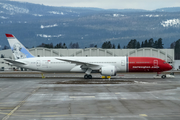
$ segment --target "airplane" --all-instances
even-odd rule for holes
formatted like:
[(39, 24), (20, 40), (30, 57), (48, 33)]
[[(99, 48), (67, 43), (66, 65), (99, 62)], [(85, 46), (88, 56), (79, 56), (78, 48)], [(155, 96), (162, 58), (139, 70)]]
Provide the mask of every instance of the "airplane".
[[(78, 72), (85, 73), (84, 78), (85, 79), (92, 79), (92, 77), (91, 73), (93, 72), (97, 72), (104, 76), (116, 76), (117, 71), (118, 72), (155, 72), (159, 73), (164, 71), (168, 71), (172, 69), (172, 66), (166, 62), (166, 61), (159, 58), (151, 57), (129, 57), (125, 56), (117, 57), (36, 57), (31, 54), (18, 40), (14, 35), (10, 34), (6, 34), (7, 39), (10, 45), (15, 60), (9, 59), (4, 59), (7, 61), (11, 63), (12, 65), (20, 67), (37, 71), (46, 72)], [(160, 76), (164, 79), (165, 77), (166, 79), (166, 75), (165, 75)]]

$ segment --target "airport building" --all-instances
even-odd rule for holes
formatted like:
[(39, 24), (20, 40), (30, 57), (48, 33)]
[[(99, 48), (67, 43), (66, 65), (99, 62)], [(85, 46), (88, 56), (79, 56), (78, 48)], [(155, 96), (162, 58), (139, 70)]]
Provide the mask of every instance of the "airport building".
[[(179, 69), (179, 67), (176, 63), (174, 59), (174, 49), (159, 49), (149, 48), (131, 49), (107, 49), (95, 48), (77, 49), (51, 49), (38, 47), (36, 48), (29, 49), (29, 50), (32, 54), (33, 55), (37, 57), (58, 57), (69, 56), (73, 57), (78, 56), (76, 57), (84, 56), (88, 57), (89, 56), (115, 56), (113, 57), (120, 56), (127, 56), (150, 57), (155, 57), (160, 58), (166, 61), (175, 67), (175, 69)], [(16, 67), (8, 65), (6, 61), (2, 60), (5, 58), (15, 59), (14, 58), (10, 49), (7, 50), (1, 50), (0, 53), (1, 56), (0, 61), (0, 70), (12, 70), (16, 68)], [(175, 65), (177, 66), (174, 66)]]

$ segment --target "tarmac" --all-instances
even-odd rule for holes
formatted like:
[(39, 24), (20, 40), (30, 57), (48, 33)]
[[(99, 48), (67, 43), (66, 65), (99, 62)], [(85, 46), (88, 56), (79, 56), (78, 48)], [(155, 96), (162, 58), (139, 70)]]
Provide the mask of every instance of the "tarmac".
[(40, 72), (0, 72), (0, 119), (5, 120), (180, 120), (180, 73), (175, 73), (175, 78), (171, 78), (161, 79), (160, 78), (154, 79), (153, 76), (157, 73), (118, 73), (116, 77), (112, 77), (112, 79), (100, 79), (101, 75), (99, 74), (92, 74), (94, 78), (91, 80), (83, 79), (84, 74), (78, 73), (46, 73), (43, 75), (47, 78), (43, 79), (42, 80)]

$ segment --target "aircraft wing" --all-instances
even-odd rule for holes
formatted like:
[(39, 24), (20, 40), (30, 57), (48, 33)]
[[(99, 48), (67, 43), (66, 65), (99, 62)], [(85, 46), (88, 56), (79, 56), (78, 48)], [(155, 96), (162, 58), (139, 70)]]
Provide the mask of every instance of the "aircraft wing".
[(69, 62), (79, 65), (92, 66), (99, 66), (99, 65), (91, 63), (90, 63), (79, 61), (66, 59), (55, 58), (58, 60), (65, 61), (65, 62)]
[(17, 64), (22, 65), (26, 65), (26, 64), (22, 62), (16, 61), (9, 59), (4, 59), (4, 60), (13, 64), (19, 65)]

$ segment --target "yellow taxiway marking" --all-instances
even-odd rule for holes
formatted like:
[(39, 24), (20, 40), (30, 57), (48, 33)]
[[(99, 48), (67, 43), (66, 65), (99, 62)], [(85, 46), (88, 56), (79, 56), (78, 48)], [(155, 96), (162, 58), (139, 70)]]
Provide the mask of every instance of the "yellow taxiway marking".
[(69, 96), (69, 98), (95, 98), (95, 96)]
[(64, 117), (73, 116), (71, 117), (80, 116), (85, 116), (87, 114), (66, 114), (62, 115), (52, 115), (42, 116), (45, 117)]
[(36, 92), (39, 88), (37, 88), (33, 91), (22, 101), (9, 113), (1, 120), (5, 120), (9, 119), (9, 118), (17, 109), (23, 105), (28, 98), (30, 96)]
[(0, 110), (10, 110), (14, 109), (14, 107), (0, 107)]
[(121, 98), (123, 100), (128, 98)]
[(35, 111), (37, 110), (17, 110), (23, 112)]
[(9, 113), (0, 112), (0, 114), (7, 115)]
[[(0, 111), (4, 111), (2, 112), (6, 111), (9, 111), (15, 108), (0, 108)], [(24, 112), (28, 112), (37, 111), (35, 110), (19, 110), (18, 111)], [(1, 115), (1, 112), (0, 113)], [(3, 114), (4, 114), (4, 113), (3, 112)], [(8, 114), (8, 113), (7, 112), (7, 114)]]
[(24, 102), (22, 101), (14, 101), (12, 102), (1, 102), (0, 104), (4, 104), (2, 105), (7, 104), (13, 104), (17, 102), (17, 103)]
[[(35, 113), (36, 115), (38, 113), (39, 114), (47, 114), (45, 115), (50, 114), (57, 114), (57, 112), (39, 112)], [(34, 113), (27, 113), (30, 114), (34, 114)]]
[(139, 114), (139, 116), (146, 117), (148, 116), (145, 114)]
[[(27, 113), (29, 114), (21, 113), (14, 113), (13, 116), (19, 116), (26, 117), (24, 116), (28, 117), (32, 117), (33, 114), (33, 117), (39, 117), (40, 114), (41, 116), (42, 117), (67, 117), (71, 116), (69, 117), (80, 116), (84, 116), (87, 114), (64, 114), (60, 115), (56, 112), (43, 112), (45, 113), (41, 112), (42, 113), (36, 112), (38, 113)], [(4, 115), (8, 115), (8, 113), (6, 113), (0, 112), (0, 114)], [(55, 115), (52, 115), (53, 114)]]

